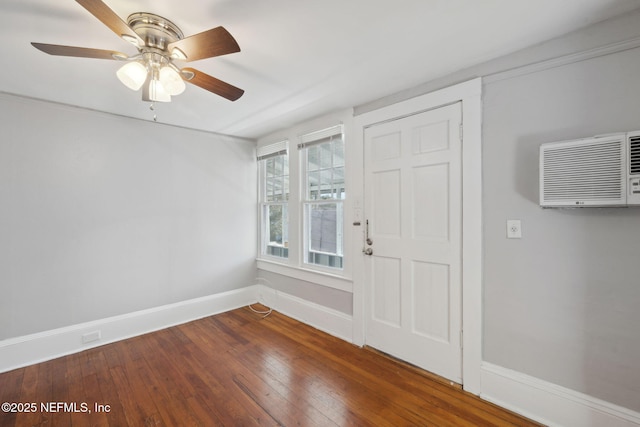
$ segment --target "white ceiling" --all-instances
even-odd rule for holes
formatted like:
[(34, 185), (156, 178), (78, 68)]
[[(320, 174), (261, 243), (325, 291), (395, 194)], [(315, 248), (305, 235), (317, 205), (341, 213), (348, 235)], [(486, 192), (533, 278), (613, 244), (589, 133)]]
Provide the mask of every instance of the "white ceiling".
[[(362, 104), (470, 66), (543, 41), (639, 7), (638, 0), (269, 0), (103, 0), (124, 20), (133, 12), (151, 12), (165, 17), (176, 23), (187, 36), (222, 25), (235, 37), (243, 51), (239, 53), (188, 63), (193, 67), (244, 89), (245, 95), (233, 103), (192, 85), (169, 104), (155, 105), (159, 122), (243, 137), (255, 138), (329, 112)], [(73, 0), (1, 0), (0, 5), (0, 25), (3, 65), (0, 69), (0, 91), (149, 120), (154, 119), (148, 103), (140, 101), (140, 93), (129, 90), (118, 81), (114, 73), (123, 63), (103, 60), (49, 56), (31, 47), (32, 41), (121, 51), (131, 55), (137, 52)]]

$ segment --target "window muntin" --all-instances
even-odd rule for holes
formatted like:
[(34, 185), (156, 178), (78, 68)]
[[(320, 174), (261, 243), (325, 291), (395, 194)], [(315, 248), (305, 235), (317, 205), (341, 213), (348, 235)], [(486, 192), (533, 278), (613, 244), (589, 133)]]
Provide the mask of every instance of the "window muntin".
[(344, 164), (344, 150), (342, 138), (332, 140), (306, 148), (307, 152), (307, 189), (306, 200), (312, 200), (339, 199), (344, 199), (345, 195)]
[(265, 162), (264, 166), (266, 170), (265, 183), (265, 193), (264, 198), (266, 202), (276, 202), (287, 201), (289, 197), (289, 175), (288, 154), (283, 154), (267, 158), (263, 160)]

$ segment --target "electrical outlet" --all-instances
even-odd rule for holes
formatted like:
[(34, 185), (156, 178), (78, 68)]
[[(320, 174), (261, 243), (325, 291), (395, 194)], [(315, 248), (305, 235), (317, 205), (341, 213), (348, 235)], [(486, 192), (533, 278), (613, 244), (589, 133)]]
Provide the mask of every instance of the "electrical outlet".
[(87, 333), (82, 335), (82, 342), (83, 344), (88, 343), (95, 341), (100, 340), (101, 336), (101, 331), (100, 330)]
[(519, 220), (507, 220), (507, 238), (512, 239), (520, 239), (522, 236), (521, 221)]

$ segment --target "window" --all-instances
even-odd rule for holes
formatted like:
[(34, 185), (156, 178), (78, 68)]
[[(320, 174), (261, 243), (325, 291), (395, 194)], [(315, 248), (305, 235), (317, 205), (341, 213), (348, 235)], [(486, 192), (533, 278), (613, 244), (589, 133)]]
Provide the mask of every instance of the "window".
[(348, 274), (349, 267), (344, 258), (345, 246), (349, 248), (344, 229), (344, 208), (346, 194), (345, 177), (345, 145), (342, 125), (314, 132), (296, 136), (293, 129), (288, 135), (298, 143), (298, 155), (289, 156), (287, 140), (257, 147), (258, 169), (258, 202), (259, 216), (258, 265), (275, 272), (294, 275), (304, 275), (306, 281), (316, 273), (321, 273), (321, 282), (341, 289), (342, 283), (328, 276), (340, 276)]
[(261, 253), (265, 255), (283, 258), (288, 258), (289, 245), (288, 230), (289, 225), (288, 216), (289, 186), (289, 163), (287, 147), (287, 140), (258, 148), (258, 159), (260, 178), (259, 200), (260, 204)]
[(302, 172), (303, 183), (302, 206), (304, 230), (303, 237), (303, 243), (304, 263), (342, 269), (343, 265), (343, 202), (345, 198), (344, 147), (342, 126), (338, 126), (301, 136), (301, 142), (298, 146), (301, 152)]

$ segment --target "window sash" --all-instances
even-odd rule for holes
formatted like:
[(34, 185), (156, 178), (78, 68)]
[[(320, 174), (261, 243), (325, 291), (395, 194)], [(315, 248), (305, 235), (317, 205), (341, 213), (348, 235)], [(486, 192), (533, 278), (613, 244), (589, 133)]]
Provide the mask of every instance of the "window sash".
[[(289, 237), (288, 232), (289, 220), (288, 203), (266, 202), (261, 204), (261, 215), (262, 233), (261, 254), (266, 255), (275, 256), (283, 258), (288, 258)], [(280, 217), (276, 217), (274, 222), (272, 215), (275, 211), (277, 213), (277, 209), (273, 210), (271, 208), (280, 208)]]
[(304, 193), (303, 200), (308, 201), (313, 200), (344, 199), (346, 191), (345, 181), (344, 154), (344, 143), (341, 137), (321, 140), (320, 144), (315, 144), (305, 147), (302, 158), (304, 178), (303, 182), (304, 188)]
[(300, 139), (298, 146), (300, 152), (301, 168), (300, 167), (302, 189), (301, 196), (303, 230), (303, 263), (315, 267), (343, 268), (344, 246), (344, 206), (343, 201), (346, 196), (343, 128), (341, 124), (330, 128), (304, 135)]
[[(343, 202), (339, 200), (333, 200), (329, 202), (308, 202), (304, 204), (305, 234), (307, 243), (305, 246), (305, 252), (315, 252), (333, 255), (342, 257), (344, 255), (343, 234), (344, 213), (343, 208)], [(335, 225), (331, 225), (331, 214), (327, 217), (322, 210), (316, 209), (320, 207), (326, 211), (332, 211), (323, 207), (335, 206)], [(333, 231), (330, 235), (326, 235), (322, 232), (326, 230)], [(330, 238), (328, 242), (318, 241), (318, 239)], [(314, 236), (313, 233), (320, 231), (319, 235)], [(335, 250), (329, 250), (333, 244)], [(315, 212), (315, 224), (313, 224), (314, 216)], [(330, 239), (335, 237), (335, 241)], [(320, 215), (316, 214), (321, 211)]]
[[(260, 205), (260, 249), (259, 253), (263, 256), (270, 256), (282, 259), (288, 259), (289, 243), (289, 216), (288, 201), (290, 193), (289, 182), (289, 167), (287, 141), (282, 141), (277, 143), (257, 148), (257, 154), (260, 177), (259, 201)], [(276, 208), (281, 208), (279, 216)]]

